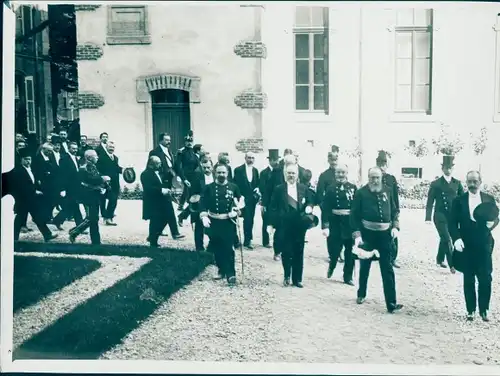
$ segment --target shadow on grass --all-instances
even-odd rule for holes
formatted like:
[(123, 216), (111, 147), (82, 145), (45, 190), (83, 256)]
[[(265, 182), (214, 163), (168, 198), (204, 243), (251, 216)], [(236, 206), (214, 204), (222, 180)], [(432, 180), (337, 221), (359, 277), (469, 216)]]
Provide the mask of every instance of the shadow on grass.
[(99, 261), (84, 259), (25, 256), (14, 256), (14, 263), (13, 305), (14, 313), (35, 303), (52, 293), (59, 290), (98, 269), (100, 265)]
[(114, 246), (108, 245), (96, 247), (83, 245), (32, 243), (17, 243), (16, 252), (36, 251), (75, 254), (116, 255), (135, 257), (151, 257), (152, 261), (130, 276), (118, 282), (113, 286), (85, 302), (50, 326), (27, 341), (14, 351), (13, 356), (14, 360), (25, 359), (97, 359), (100, 355), (118, 345), (126, 335), (136, 328), (173, 294), (188, 284), (201, 273), (212, 260), (212, 256), (204, 252), (192, 252), (175, 249), (166, 249), (155, 250), (148, 247), (128, 246)]

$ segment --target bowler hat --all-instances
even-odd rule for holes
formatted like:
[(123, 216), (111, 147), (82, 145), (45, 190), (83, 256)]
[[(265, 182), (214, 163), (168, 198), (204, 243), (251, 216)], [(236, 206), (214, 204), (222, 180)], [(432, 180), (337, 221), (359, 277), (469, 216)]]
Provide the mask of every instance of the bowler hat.
[(62, 142), (61, 138), (57, 135), (53, 135), (51, 138), (51, 144), (53, 145), (57, 144), (61, 144)]
[(301, 217), (301, 222), (304, 226), (306, 230), (312, 229), (312, 228), (316, 227), (319, 223), (319, 218), (313, 214), (303, 214)]
[(279, 149), (269, 149), (268, 153), (269, 153), (268, 157), (266, 157), (270, 160), (278, 160), (280, 158), (279, 153)]
[(30, 150), (27, 148), (23, 148), (18, 151), (20, 158), (31, 157), (32, 157)]
[(479, 223), (494, 221), (498, 218), (499, 214), (499, 209), (495, 202), (483, 202), (476, 207), (473, 214), (474, 219)]
[(454, 165), (454, 156), (444, 155), (443, 158), (442, 166), (445, 167), (453, 167)]
[(123, 174), (123, 178), (126, 183), (130, 184), (135, 182), (136, 178), (136, 174), (134, 168), (130, 167), (128, 167), (124, 169)]
[(331, 148), (331, 152), (339, 152), (339, 147), (336, 145), (332, 145)]

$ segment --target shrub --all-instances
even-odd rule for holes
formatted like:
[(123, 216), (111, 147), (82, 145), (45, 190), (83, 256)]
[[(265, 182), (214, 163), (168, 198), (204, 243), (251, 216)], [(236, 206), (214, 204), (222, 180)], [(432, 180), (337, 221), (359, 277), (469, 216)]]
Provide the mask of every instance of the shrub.
[(130, 187), (125, 186), (121, 191), (119, 197), (119, 199), (126, 200), (142, 200), (142, 188), (141, 186), (138, 182), (133, 189), (128, 188)]

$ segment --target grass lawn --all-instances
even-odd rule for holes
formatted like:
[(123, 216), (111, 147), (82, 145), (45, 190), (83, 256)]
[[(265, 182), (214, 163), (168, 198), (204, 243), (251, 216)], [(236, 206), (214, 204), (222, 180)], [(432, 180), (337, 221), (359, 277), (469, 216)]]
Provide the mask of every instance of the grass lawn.
[(156, 250), (139, 246), (103, 246), (96, 248), (85, 245), (26, 243), (19, 243), (15, 252), (37, 252), (73, 254), (114, 255), (132, 257), (149, 257), (154, 259), (133, 274), (98, 294), (59, 319), (53, 324), (32, 337), (14, 350), (13, 359), (96, 359), (104, 352), (119, 344), (123, 338), (156, 310), (158, 306), (168, 300), (171, 295), (188, 284), (204, 270), (211, 261), (211, 254), (173, 249)]
[(14, 256), (14, 263), (13, 309), (15, 313), (20, 310), (38, 302), (51, 293), (57, 291), (88, 274), (96, 270), (100, 267), (100, 262), (93, 260), (69, 258), (38, 257), (30, 256)]

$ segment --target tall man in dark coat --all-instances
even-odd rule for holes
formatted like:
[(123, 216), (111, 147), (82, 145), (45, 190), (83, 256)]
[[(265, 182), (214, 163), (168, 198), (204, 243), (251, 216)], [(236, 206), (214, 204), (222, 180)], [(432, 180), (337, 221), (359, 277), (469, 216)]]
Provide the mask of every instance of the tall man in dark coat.
[[(161, 161), (160, 173), (166, 188), (172, 189), (173, 178), (179, 181), (182, 181), (182, 172), (178, 168), (179, 164), (176, 164), (173, 156), (170, 150), (171, 138), (169, 134), (163, 133), (159, 135), (159, 145), (154, 149), (149, 152), (149, 158), (156, 155)], [(178, 225), (172, 201), (172, 197), (170, 194), (170, 205), (167, 205), (168, 224), (174, 239), (180, 239), (186, 237), (179, 233)]]
[(53, 210), (56, 204), (54, 199), (59, 196), (54, 193), (57, 191), (57, 166), (53, 154), (53, 146), (49, 143), (44, 143), (41, 147), (40, 151), (33, 159), (33, 170), (36, 180), (40, 182), (40, 189), (44, 196), (44, 200), (40, 208), (40, 215), (43, 215), (45, 220), (49, 222), (52, 220)]
[(63, 154), (68, 154), (69, 152), (69, 145), (70, 141), (68, 139), (68, 131), (65, 129), (61, 129), (59, 132), (59, 138), (61, 145), (60, 153)]
[[(455, 198), (463, 194), (464, 190), (460, 181), (452, 177), (452, 173), (454, 165), (454, 156), (443, 156), (442, 170), (443, 174), (441, 177), (433, 181), (430, 185), (427, 200), (425, 221), (431, 224), (431, 216), (440, 239), (436, 260), (437, 265), (445, 269), (447, 266), (444, 262), (446, 256), (449, 265), (451, 269), (451, 258), (453, 248), (448, 226), (451, 214), (452, 204)], [(432, 211), (435, 202), (434, 212), (434, 216), (432, 217)]]
[(329, 152), (327, 157), (329, 168), (322, 172), (319, 177), (317, 186), (316, 191), (316, 204), (319, 205), (323, 202), (324, 196), (329, 186), (335, 182), (335, 169), (337, 165), (339, 148), (334, 145), (331, 152)]
[[(476, 171), (472, 171), (467, 174), (466, 182), (469, 192), (455, 198), (453, 202), (449, 225), (449, 230), (456, 252), (463, 252), (462, 257), (463, 286), (467, 312), (467, 320), (472, 321), (478, 305), (480, 315), (483, 321), (489, 321), (488, 313), (491, 296), (492, 282), (492, 256), (494, 241), (491, 232), (499, 223), (498, 210), (496, 210), (495, 219), (488, 221), (483, 219), (477, 212), (478, 207), (486, 203), (496, 209), (497, 209), (494, 197), (480, 190), (482, 182), (481, 174)], [(478, 292), (476, 296), (476, 277), (478, 281)]]
[(350, 224), (351, 205), (357, 189), (355, 185), (347, 181), (348, 167), (344, 164), (338, 164), (335, 170), (335, 182), (329, 186), (321, 204), (321, 213), (323, 234), (327, 239), (327, 247), (330, 258), (327, 274), (327, 278), (331, 278), (337, 264), (342, 248), (344, 248), (345, 260), (343, 271), (343, 279), (346, 284), (354, 286), (353, 280), (354, 260), (352, 253), (353, 242), (352, 231)]
[(159, 157), (155, 156), (151, 156), (147, 167), (140, 177), (143, 188), (143, 214), (142, 216), (144, 220), (149, 220), (149, 234), (147, 240), (153, 248), (159, 248), (158, 239), (168, 222), (170, 210), (172, 206), (170, 195), (171, 195), (171, 190), (167, 185), (163, 179), (160, 172), (161, 168), (161, 161)]
[(106, 225), (111, 226), (117, 226), (114, 221), (115, 211), (117, 206), (119, 193), (120, 193), (120, 174), (122, 174), (123, 170), (119, 163), (119, 158), (114, 154), (115, 148), (114, 141), (108, 140), (104, 149), (104, 150), (99, 157), (97, 164), (98, 169), (101, 174), (110, 177), (109, 185), (109, 189), (107, 189), (105, 194), (101, 196), (100, 208), (102, 216)]
[(65, 196), (65, 200), (62, 206), (62, 209), (53, 220), (53, 224), (59, 229), (68, 218), (73, 217), (76, 225), (82, 224), (83, 218), (80, 210), (79, 195), (81, 184), (79, 170), (80, 163), (77, 156), (78, 150), (78, 145), (74, 142), (70, 142), (69, 145), (68, 153), (62, 156), (60, 162), (60, 173), (63, 178), (63, 191)]
[[(382, 171), (382, 183), (386, 189), (390, 192), (395, 204), (395, 207), (399, 214), (400, 209), (399, 200), (399, 190), (397, 181), (395, 177), (387, 172), (388, 164), (388, 159), (389, 155), (386, 151), (380, 150), (376, 159), (376, 164)], [(400, 268), (399, 264), (397, 263), (397, 259), (399, 247), (398, 238), (393, 238), (393, 244), (392, 263), (394, 268)]]
[[(27, 154), (21, 150), (27, 147), (26, 141), (22, 135), (16, 135), (15, 150), (15, 167), (21, 166), (21, 159), (22, 161), (21, 155), (31, 155), (31, 151), (28, 150)], [(14, 212), (21, 217), (18, 219), (22, 222), (21, 231), (23, 233), (34, 231), (27, 226), (28, 212), (19, 212), (19, 209), (23, 209), (23, 206), (18, 207), (15, 203), (14, 208)], [(9, 181), (13, 181), (10, 178)]]
[(17, 211), (14, 221), (14, 241), (18, 241), (21, 229), (25, 221), (24, 213), (29, 213), (45, 240), (47, 242), (57, 237), (57, 234), (52, 234), (47, 225), (47, 218), (44, 212), (45, 208), (42, 204), (44, 199), (40, 186), (40, 182), (36, 180), (35, 175), (31, 169), (31, 155), (29, 150), (25, 148), (19, 151), (21, 160), (21, 164), (14, 168), (10, 176), (11, 182), (11, 191), (16, 203)]
[(269, 220), (269, 216), (267, 212), (271, 197), (273, 189), (274, 189), (271, 178), (274, 171), (279, 168), (279, 150), (275, 149), (269, 149), (268, 161), (270, 165), (260, 172), (259, 187), (261, 195), (262, 226), (262, 232), (263, 246), (269, 249), (270, 245), (270, 239), (269, 234), (266, 228), (270, 225)]
[(195, 171), (199, 166), (199, 159), (194, 150), (193, 145), (193, 132), (191, 131), (188, 135), (184, 137), (185, 146), (178, 150), (175, 159), (176, 166), (176, 170), (181, 172), (181, 179), (183, 179), (184, 185), (185, 187), (182, 195), (179, 201), (179, 205), (178, 210), (183, 210), (185, 202), (190, 196), (189, 189), (195, 176)]
[(85, 135), (81, 135), (80, 138), (80, 142), (78, 150), (78, 154), (79, 160), (80, 161), (83, 163), (85, 160), (84, 155), (86, 151), (92, 149), (92, 148), (88, 143), (88, 137)]
[(106, 132), (104, 132), (99, 135), (100, 144), (96, 146), (95, 150), (99, 158), (104, 154), (106, 153), (106, 145), (108, 141), (109, 137), (108, 133)]
[(284, 286), (289, 286), (292, 284), (299, 288), (303, 288), (302, 280), (303, 274), (304, 249), (305, 239), (307, 228), (304, 224), (303, 219), (304, 214), (308, 215), (312, 214), (314, 203), (314, 198), (305, 185), (298, 183), (298, 168), (296, 164), (285, 165), (286, 183), (279, 186), (274, 190), (271, 200), (269, 210), (271, 226), (276, 230), (277, 242), (282, 253), (281, 258), (284, 271)]
[(91, 241), (92, 245), (101, 245), (101, 238), (99, 228), (99, 209), (101, 198), (109, 187), (109, 183), (111, 179), (109, 176), (101, 175), (96, 165), (99, 158), (95, 150), (87, 150), (85, 154), (85, 164), (79, 170), (79, 178), (81, 185), (79, 196), (86, 207), (88, 214), (82, 222), (69, 231), (69, 240), (74, 243), (77, 237), (89, 228)]
[(202, 195), (200, 203), (200, 217), (204, 227), (206, 228), (210, 239), (209, 248), (213, 250), (215, 258), (215, 262), (218, 268), (218, 279), (226, 278), (230, 285), (236, 284), (235, 257), (233, 245), (234, 241), (234, 237), (230, 235), (235, 233), (235, 229), (237, 218), (243, 205), (240, 192), (237, 185), (227, 181), (228, 171), (226, 165), (219, 165), (215, 171), (216, 177), (216, 181), (206, 186)]
[[(404, 307), (397, 303), (395, 283), (395, 275), (392, 263), (392, 247), (393, 239), (397, 237), (399, 232), (399, 212), (391, 195), (393, 194), (382, 184), (382, 171), (377, 167), (369, 169), (369, 180), (368, 184), (357, 190), (351, 208), (350, 221), (356, 248), (363, 243), (370, 250), (378, 250), (380, 254), (379, 264), (382, 278), (386, 306), (389, 314), (399, 310)], [(360, 260), (359, 283), (357, 303), (361, 304), (365, 301), (367, 290), (367, 284), (372, 261), (371, 259)]]
[(254, 249), (251, 243), (253, 239), (253, 229), (256, 206), (260, 198), (259, 185), (259, 171), (254, 167), (255, 155), (251, 152), (247, 152), (245, 155), (245, 163), (234, 170), (234, 182), (238, 187), (240, 192), (245, 200), (245, 207), (243, 210), (243, 218), (244, 246), (248, 249)]

